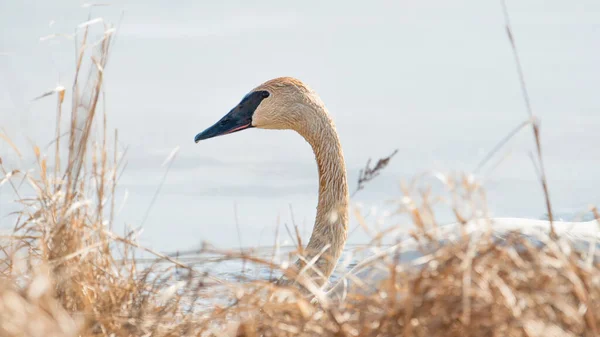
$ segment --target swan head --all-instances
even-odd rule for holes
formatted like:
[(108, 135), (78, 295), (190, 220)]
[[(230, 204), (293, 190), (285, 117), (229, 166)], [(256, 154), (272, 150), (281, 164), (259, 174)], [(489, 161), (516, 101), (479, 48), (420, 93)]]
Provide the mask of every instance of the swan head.
[(288, 129), (297, 130), (303, 126), (308, 114), (311, 110), (310, 106), (320, 102), (312, 90), (299, 80), (289, 77), (281, 77), (265, 82), (252, 90), (232, 109), (215, 124), (195, 136), (195, 142), (251, 128), (274, 129)]

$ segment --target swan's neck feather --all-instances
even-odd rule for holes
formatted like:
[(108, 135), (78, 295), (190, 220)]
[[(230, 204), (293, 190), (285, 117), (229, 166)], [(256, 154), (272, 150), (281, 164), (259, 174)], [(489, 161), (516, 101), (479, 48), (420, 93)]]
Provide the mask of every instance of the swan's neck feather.
[[(317, 162), (319, 178), (319, 188), (318, 203), (314, 228), (306, 248), (305, 255), (308, 261), (318, 254), (322, 254), (314, 264), (325, 278), (316, 280), (318, 284), (323, 284), (333, 271), (342, 252), (347, 238), (349, 197), (345, 163), (341, 145), (333, 122), (322, 103), (317, 102), (309, 108), (311, 118), (297, 130), (312, 147)], [(303, 265), (299, 262), (299, 266)]]

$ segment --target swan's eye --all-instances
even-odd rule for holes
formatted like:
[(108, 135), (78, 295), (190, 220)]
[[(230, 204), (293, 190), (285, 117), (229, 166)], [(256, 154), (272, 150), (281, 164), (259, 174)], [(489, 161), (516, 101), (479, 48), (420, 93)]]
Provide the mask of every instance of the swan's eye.
[(262, 96), (263, 100), (264, 98), (268, 98), (270, 95), (271, 94), (267, 91), (263, 91), (262, 94)]

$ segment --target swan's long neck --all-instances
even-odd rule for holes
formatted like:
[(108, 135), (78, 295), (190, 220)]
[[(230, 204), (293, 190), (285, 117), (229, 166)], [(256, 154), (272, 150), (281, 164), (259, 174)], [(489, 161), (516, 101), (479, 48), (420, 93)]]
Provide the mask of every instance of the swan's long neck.
[(319, 190), (317, 211), (314, 228), (306, 248), (305, 256), (309, 260), (318, 254), (322, 254), (314, 264), (325, 277), (325, 280), (318, 280), (320, 284), (324, 283), (333, 271), (342, 252), (347, 238), (349, 196), (345, 163), (341, 145), (333, 122), (322, 105), (318, 104), (313, 107), (312, 120), (306, 124), (298, 131), (311, 145), (317, 161), (319, 177)]

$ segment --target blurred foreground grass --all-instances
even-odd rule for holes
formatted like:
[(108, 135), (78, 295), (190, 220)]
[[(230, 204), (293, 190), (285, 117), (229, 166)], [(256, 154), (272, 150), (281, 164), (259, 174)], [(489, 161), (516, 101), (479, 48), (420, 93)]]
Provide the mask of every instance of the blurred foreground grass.
[[(53, 153), (44, 154), (37, 146), (32, 149), (37, 160), (33, 170), (9, 170), (1, 166), (3, 188), (11, 188), (19, 198), (18, 220), (12, 232), (0, 238), (0, 336), (284, 336), (288, 335), (361, 336), (597, 336), (600, 319), (600, 274), (595, 242), (589, 245), (589, 251), (574, 249), (569, 240), (542, 235), (534, 242), (516, 232), (499, 239), (486, 230), (441, 238), (435, 231), (437, 227), (431, 204), (445, 201), (454, 211), (460, 229), (485, 216), (485, 195), (479, 185), (468, 176), (443, 177), (451, 196), (443, 201), (412, 185), (404, 186), (399, 209), (412, 217), (414, 228), (409, 232), (394, 225), (381, 233), (371, 230), (358, 210), (354, 215), (373, 238), (370, 249), (381, 252), (369, 258), (370, 272), (344, 275), (334, 290), (318, 289), (304, 282), (305, 287), (280, 287), (267, 280), (224, 281), (205, 271), (201, 272), (176, 259), (141, 247), (136, 241), (136, 232), (118, 235), (112, 231), (117, 182), (122, 163), (111, 143), (118, 136), (106, 130), (106, 116), (99, 108), (102, 97), (102, 82), (114, 31), (107, 26), (100, 41), (89, 41), (87, 25), (81, 36), (75, 82), (71, 88), (70, 127), (65, 136), (58, 126), (62, 116), (66, 88), (60, 86), (53, 92), (58, 100), (56, 142)], [(246, 251), (222, 251), (206, 248), (199, 252), (219, 261), (237, 260), (293, 277), (296, 273), (292, 265)], [(379, 247), (380, 239), (398, 236), (401, 231), (413, 244), (420, 257), (406, 264), (405, 250)], [(140, 251), (155, 258), (141, 261), (134, 258)], [(21, 195), (21, 184), (31, 187), (33, 195)], [(490, 227), (488, 222), (480, 222), (481, 229)]]

